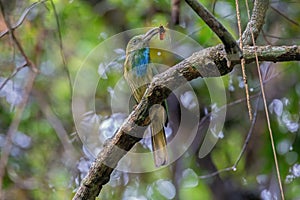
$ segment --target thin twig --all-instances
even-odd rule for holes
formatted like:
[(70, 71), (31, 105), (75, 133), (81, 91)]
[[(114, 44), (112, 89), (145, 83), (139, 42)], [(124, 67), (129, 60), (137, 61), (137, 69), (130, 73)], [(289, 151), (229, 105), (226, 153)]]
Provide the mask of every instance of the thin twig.
[(297, 37), (295, 36), (292, 38), (279, 36), (267, 34), (265, 34), (266, 37), (275, 38), (276, 39), (287, 40), (291, 40), (300, 39), (300, 37)]
[(16, 74), (24, 68), (27, 67), (27, 63), (25, 61), (25, 63), (21, 65), (21, 66), (16, 68), (14, 72), (8, 77), (7, 77), (3, 83), (1, 84), (0, 89), (1, 91), (3, 88), (7, 83), (7, 82), (15, 76), (16, 76)]
[[(31, 10), (41, 3), (48, 1), (49, 0), (41, 0), (43, 1), (36, 2), (32, 4), (24, 10), (22, 14), (18, 20), (16, 24), (9, 28), (9, 26), (8, 27), (6, 30), (1, 32), (0, 34), (0, 38), (1, 38), (5, 35), (10, 33), (11, 32), (12, 32), (19, 27), (20, 27), (25, 20), (25, 19)], [(8, 77), (5, 80), (0, 86), (0, 90), (4, 89), (3, 88), (7, 83), (10, 80), (14, 77), (15, 77), (18, 72), (24, 68), (27, 67), (30, 62), (28, 59), (27, 59), (25, 63), (15, 69), (13, 73)], [(21, 47), (21, 49), (19, 49), (23, 56), (24, 56), (24, 52)], [(3, 8), (2, 11), (2, 12), (4, 16)], [(5, 23), (9, 25), (9, 23)], [(19, 45), (21, 44), (17, 44), (17, 46)], [(14, 37), (14, 36), (15, 35), (11, 36)], [(25, 57), (27, 57), (26, 55)]]
[[(283, 187), (282, 185), (280, 172), (278, 162), (275, 145), (271, 126), (270, 121), (266, 99), (265, 93), (262, 76), (260, 69), (258, 56), (256, 50), (255, 53), (255, 57), (257, 69), (259, 77), (260, 84), (261, 90), (262, 95), (263, 99), (264, 108), (267, 121), (268, 131), (269, 129), (269, 134), (271, 142), (272, 150), (275, 164), (276, 172), (278, 180), (279, 187), (282, 200), (284, 200), (285, 199), (284, 194)], [(252, 40), (254, 47), (256, 46), (255, 42), (255, 38), (251, 26), (250, 29)], [(248, 0), (245, 0), (247, 11), (248, 17), (250, 20), (250, 12), (248, 2)]]
[(225, 168), (211, 173), (210, 174), (198, 176), (199, 179), (207, 179), (218, 175), (224, 172), (232, 171), (236, 171), (236, 167), (235, 169), (232, 165), (232, 167)]
[[(246, 72), (245, 67), (245, 58), (242, 57), (241, 59), (241, 63), (243, 79), (245, 87), (245, 91), (246, 95), (247, 103), (248, 112), (250, 121), (252, 120), (252, 110), (249, 95), (249, 88), (247, 80)], [(241, 25), (241, 21), (239, 9), (239, 5), (238, 0), (235, 0), (236, 7), (237, 19), (239, 35), (239, 41), (240, 49), (243, 49), (242, 34)]]
[[(4, 21), (6, 25), (8, 28), (8, 32), (11, 36), (12, 41), (14, 42), (17, 48), (25, 60), (26, 61), (26, 65), (30, 67), (33, 71), (38, 72), (37, 68), (35, 66), (30, 60), (27, 56), (22, 46), (19, 41), (16, 37), (14, 33), (14, 31), (11, 27), (9, 19), (6, 16), (4, 5), (3, 6), (2, 1), (0, 1), (1, 13), (2, 11)], [(27, 15), (26, 13), (25, 17)]]
[(64, 51), (62, 36), (61, 31), (61, 27), (59, 21), (59, 19), (55, 4), (54, 4), (53, 0), (50, 0), (52, 8), (54, 12), (55, 19), (58, 33), (59, 40), (59, 44), (60, 52), (63, 64), (64, 71), (66, 72), (68, 79), (70, 91), (70, 94), (72, 94), (72, 85), (71, 76), (67, 66), (67, 63), (65, 55), (63, 49)]
[[(244, 144), (240, 153), (236, 161), (232, 167), (236, 169), (238, 164), (240, 161), (245, 151), (250, 140), (251, 136), (253, 132), (254, 127), (257, 117), (258, 106), (260, 101), (260, 98), (258, 98), (257, 101), (254, 114), (253, 115), (252, 122), (251, 120), (251, 125), (246, 138)], [(259, 96), (261, 95), (260, 93)]]
[(9, 34), (10, 30), (15, 30), (16, 29), (20, 26), (22, 25), (22, 24), (25, 20), (25, 19), (31, 10), (37, 6), (38, 4), (43, 3), (49, 0), (44, 0), (42, 1), (36, 2), (30, 5), (29, 7), (25, 9), (15, 25), (11, 26), (11, 27), (9, 30), (9, 28), (5, 30), (0, 33), (0, 38), (1, 38), (7, 34)]
[(9, 21), (6, 16), (5, 11), (4, 5), (3, 5), (2, 1), (0, 1), (1, 13), (2, 11), (4, 21), (6, 25), (8, 28), (8, 33), (12, 35), (11, 36), (13, 41), (24, 58), (26, 62), (27, 63), (23, 65), (29, 66), (32, 70), (29, 70), (29, 73), (27, 81), (24, 88), (24, 92), (22, 100), (16, 107), (16, 109), (14, 117), (12, 121), (6, 134), (6, 139), (4, 145), (2, 149), (0, 161), (0, 198), (4, 198), (3, 189), (2, 191), (3, 185), (3, 180), (5, 172), (5, 170), (8, 160), (11, 149), (13, 147), (12, 143), (12, 139), (14, 135), (18, 129), (19, 124), (20, 124), (23, 112), (27, 104), (31, 90), (33, 86), (34, 81), (38, 71), (35, 65), (29, 59), (25, 53), (20, 43), (14, 34), (12, 29), (11, 28)]
[[(254, 126), (257, 118), (258, 106), (260, 102), (260, 98), (258, 98), (253, 115), (252, 122), (251, 120), (251, 125), (247, 134), (247, 136), (244, 143), (239, 155), (236, 160), (234, 164), (230, 167), (224, 168), (220, 170), (216, 171), (206, 175), (199, 176), (200, 179), (205, 179), (213, 177), (220, 174), (224, 172), (232, 171), (236, 171), (237, 169), (237, 167), (242, 157), (246, 150), (248, 144), (250, 140), (251, 136), (253, 132)], [(230, 107), (245, 101), (247, 100), (246, 98), (242, 98), (234, 101), (230, 103), (225, 106), (220, 107), (220, 110), (224, 109), (226, 107)], [(263, 84), (265, 84), (269, 81), (276, 77), (279, 73), (267, 79), (266, 74), (264, 78)], [(199, 127), (211, 114), (212, 113), (208, 113), (205, 117), (204, 116), (199, 124)], [(250, 98), (256, 98), (261, 96), (261, 91), (260, 93), (250, 96)]]
[[(254, 127), (256, 122), (257, 116), (258, 107), (260, 98), (258, 98), (255, 108), (255, 112), (253, 113), (253, 117), (251, 123), (251, 125), (247, 134), (247, 136), (244, 143), (242, 148), (234, 164), (230, 167), (225, 168), (211, 173), (206, 175), (199, 176), (200, 179), (205, 179), (213, 177), (220, 174), (224, 172), (232, 171), (236, 171), (239, 163), (241, 159), (245, 152), (248, 145), (253, 132)], [(241, 101), (242, 100), (238, 100), (231, 103), (231, 105)], [(256, 95), (254, 96), (257, 97), (261, 95), (261, 93), (260, 93)], [(244, 98), (243, 100), (245, 101), (246, 99)]]
[(297, 26), (300, 26), (300, 24), (293, 20), (288, 17), (280, 11), (272, 6), (271, 7), (272, 11), (273, 10), (285, 19), (291, 23)]
[(264, 39), (268, 45), (273, 45), (269, 40), (267, 37), (268, 37), (266, 33), (265, 34), (264, 30), (262, 30), (262, 35)]

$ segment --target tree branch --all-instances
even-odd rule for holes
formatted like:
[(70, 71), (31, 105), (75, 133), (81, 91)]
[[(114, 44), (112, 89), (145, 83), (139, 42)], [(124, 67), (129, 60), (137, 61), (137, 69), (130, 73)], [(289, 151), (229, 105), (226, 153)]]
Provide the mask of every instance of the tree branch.
[(213, 15), (200, 3), (196, 0), (186, 0), (186, 1), (189, 5), (202, 19), (220, 39), (224, 45), (225, 47), (226, 52), (230, 54), (234, 54), (239, 53), (239, 56), (242, 57), (240, 48), (233, 37), (229, 32)]
[(12, 31), (16, 29), (20, 26), (22, 25), (22, 24), (25, 20), (25, 19), (31, 10), (41, 3), (43, 3), (49, 0), (44, 0), (42, 1), (36, 2), (32, 4), (27, 8), (24, 11), (20, 17), (15, 25), (11, 26), (11, 28), (5, 30), (0, 33), (0, 38), (1, 38), (7, 34), (9, 34), (9, 31)]
[[(199, 77), (221, 76), (227, 74), (233, 69), (234, 65), (239, 64), (241, 60), (231, 60), (231, 66), (227, 67), (227, 55), (222, 45), (205, 49), (195, 53), (191, 56), (164, 72), (154, 77), (142, 100), (119, 129), (113, 138), (109, 140), (102, 151), (97, 157), (85, 179), (82, 182), (73, 200), (86, 199), (95, 199), (101, 190), (103, 185), (109, 181), (110, 175), (113, 170), (116, 166), (121, 158), (141, 139), (144, 131), (149, 123), (147, 119), (149, 110), (152, 105), (161, 103), (170, 93), (172, 89), (175, 89), (187, 81), (189, 81)], [(264, 46), (256, 47), (256, 49), (260, 61), (280, 62), (283, 61), (300, 61), (300, 46), (282, 46), (278, 47)], [(243, 52), (244, 57), (247, 63), (253, 62), (255, 60), (254, 47), (244, 47)], [(217, 69), (213, 67), (217, 65)]]
[(246, 59), (246, 62), (249, 63), (255, 61), (255, 55), (254, 53), (255, 49), (256, 49), (259, 60), (260, 61), (281, 62), (288, 61), (299, 61), (300, 59), (300, 46), (294, 45), (292, 46), (258, 46), (254, 47), (252, 46), (248, 46), (244, 48), (243, 54)]
[(253, 33), (255, 41), (256, 40), (261, 31), (263, 24), (264, 24), (266, 12), (269, 6), (269, 0), (255, 0), (254, 2), (254, 6), (253, 8), (251, 17), (244, 32), (242, 36), (242, 40), (244, 45), (253, 45), (252, 41), (251, 30)]

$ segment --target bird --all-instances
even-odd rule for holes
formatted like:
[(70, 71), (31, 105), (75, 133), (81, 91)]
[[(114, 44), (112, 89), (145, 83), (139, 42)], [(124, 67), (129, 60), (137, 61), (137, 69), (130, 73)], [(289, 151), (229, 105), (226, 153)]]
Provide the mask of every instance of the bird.
[[(135, 100), (138, 104), (140, 102), (146, 90), (148, 85), (151, 81), (156, 72), (155, 66), (151, 63), (149, 42), (154, 36), (159, 34), (161, 41), (165, 32), (164, 28), (161, 26), (159, 27), (153, 28), (148, 31), (144, 34), (135, 36), (129, 40), (126, 49), (126, 58), (124, 64), (124, 77), (127, 82)], [(151, 120), (150, 126), (152, 147), (155, 167), (159, 167), (167, 164), (167, 151), (166, 146), (167, 144), (164, 126), (167, 122), (167, 115), (165, 111), (167, 108), (166, 101), (164, 101), (161, 106), (153, 106), (153, 109), (150, 109), (149, 116)]]

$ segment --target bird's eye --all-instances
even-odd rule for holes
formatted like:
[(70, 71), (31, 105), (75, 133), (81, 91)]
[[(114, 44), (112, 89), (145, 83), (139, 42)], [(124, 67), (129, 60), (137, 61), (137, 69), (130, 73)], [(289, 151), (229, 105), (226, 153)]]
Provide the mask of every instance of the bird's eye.
[(133, 44), (136, 44), (137, 43), (137, 39), (133, 39), (132, 43), (133, 41)]

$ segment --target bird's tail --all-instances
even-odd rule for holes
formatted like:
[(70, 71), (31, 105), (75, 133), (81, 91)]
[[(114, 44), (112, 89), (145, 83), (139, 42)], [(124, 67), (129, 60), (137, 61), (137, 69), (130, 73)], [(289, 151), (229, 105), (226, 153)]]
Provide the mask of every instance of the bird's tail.
[(167, 143), (164, 128), (164, 123), (166, 119), (166, 115), (165, 111), (163, 107), (159, 105), (152, 107), (152, 109), (150, 113), (151, 123), (150, 127), (151, 127), (152, 146), (154, 158), (155, 166), (158, 167), (167, 164), (167, 151), (166, 147)]

